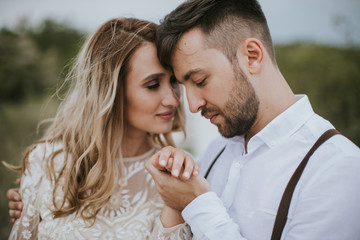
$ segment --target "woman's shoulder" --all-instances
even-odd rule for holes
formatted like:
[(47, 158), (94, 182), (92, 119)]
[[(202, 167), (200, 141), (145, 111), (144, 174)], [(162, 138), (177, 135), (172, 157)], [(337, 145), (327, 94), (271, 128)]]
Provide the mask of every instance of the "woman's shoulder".
[(36, 144), (30, 152), (28, 156), (26, 167), (30, 173), (34, 171), (38, 172), (42, 171), (47, 173), (50, 165), (56, 173), (63, 169), (64, 163), (64, 159), (63, 144), (59, 142), (41, 142)]
[(29, 155), (29, 162), (41, 161), (48, 158), (54, 153), (61, 151), (63, 149), (63, 145), (61, 143), (57, 142), (39, 142), (41, 143), (36, 144), (30, 152)]

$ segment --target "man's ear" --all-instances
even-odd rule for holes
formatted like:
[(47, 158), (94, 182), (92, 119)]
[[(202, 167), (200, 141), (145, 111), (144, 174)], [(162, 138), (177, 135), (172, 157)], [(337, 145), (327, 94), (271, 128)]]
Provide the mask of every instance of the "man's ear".
[(265, 50), (262, 44), (258, 39), (254, 38), (249, 38), (244, 41), (243, 47), (243, 51), (245, 55), (247, 58), (248, 67), (249, 71), (250, 74), (254, 74), (258, 73), (261, 69), (263, 63), (264, 57), (264, 52)]

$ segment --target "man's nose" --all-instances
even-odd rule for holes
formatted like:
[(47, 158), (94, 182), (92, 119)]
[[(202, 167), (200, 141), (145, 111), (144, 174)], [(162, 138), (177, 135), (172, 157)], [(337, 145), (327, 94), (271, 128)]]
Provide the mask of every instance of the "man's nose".
[(196, 113), (202, 109), (205, 104), (206, 101), (204, 99), (200, 94), (196, 93), (196, 91), (195, 91), (190, 90), (189, 92), (187, 88), (186, 90), (187, 98), (189, 106), (189, 108), (192, 113)]

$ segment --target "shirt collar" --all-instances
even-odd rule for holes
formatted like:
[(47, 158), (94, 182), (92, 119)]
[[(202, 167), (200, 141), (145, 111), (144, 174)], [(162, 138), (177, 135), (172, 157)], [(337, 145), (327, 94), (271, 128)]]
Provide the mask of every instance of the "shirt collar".
[(315, 114), (312, 108), (308, 98), (306, 95), (295, 95), (297, 101), (291, 106), (279, 115), (268, 124), (258, 133), (249, 141), (248, 148), (254, 149), (255, 146), (253, 144), (259, 139), (266, 144), (271, 148), (275, 146), (291, 135), (301, 127), (309, 118)]

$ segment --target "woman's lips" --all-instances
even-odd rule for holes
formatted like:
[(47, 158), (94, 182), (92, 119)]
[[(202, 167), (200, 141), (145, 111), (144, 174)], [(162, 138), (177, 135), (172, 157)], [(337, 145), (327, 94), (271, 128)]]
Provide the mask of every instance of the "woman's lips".
[(164, 120), (168, 121), (173, 119), (175, 112), (176, 111), (168, 111), (166, 112), (161, 113), (157, 114), (156, 115), (156, 116)]

